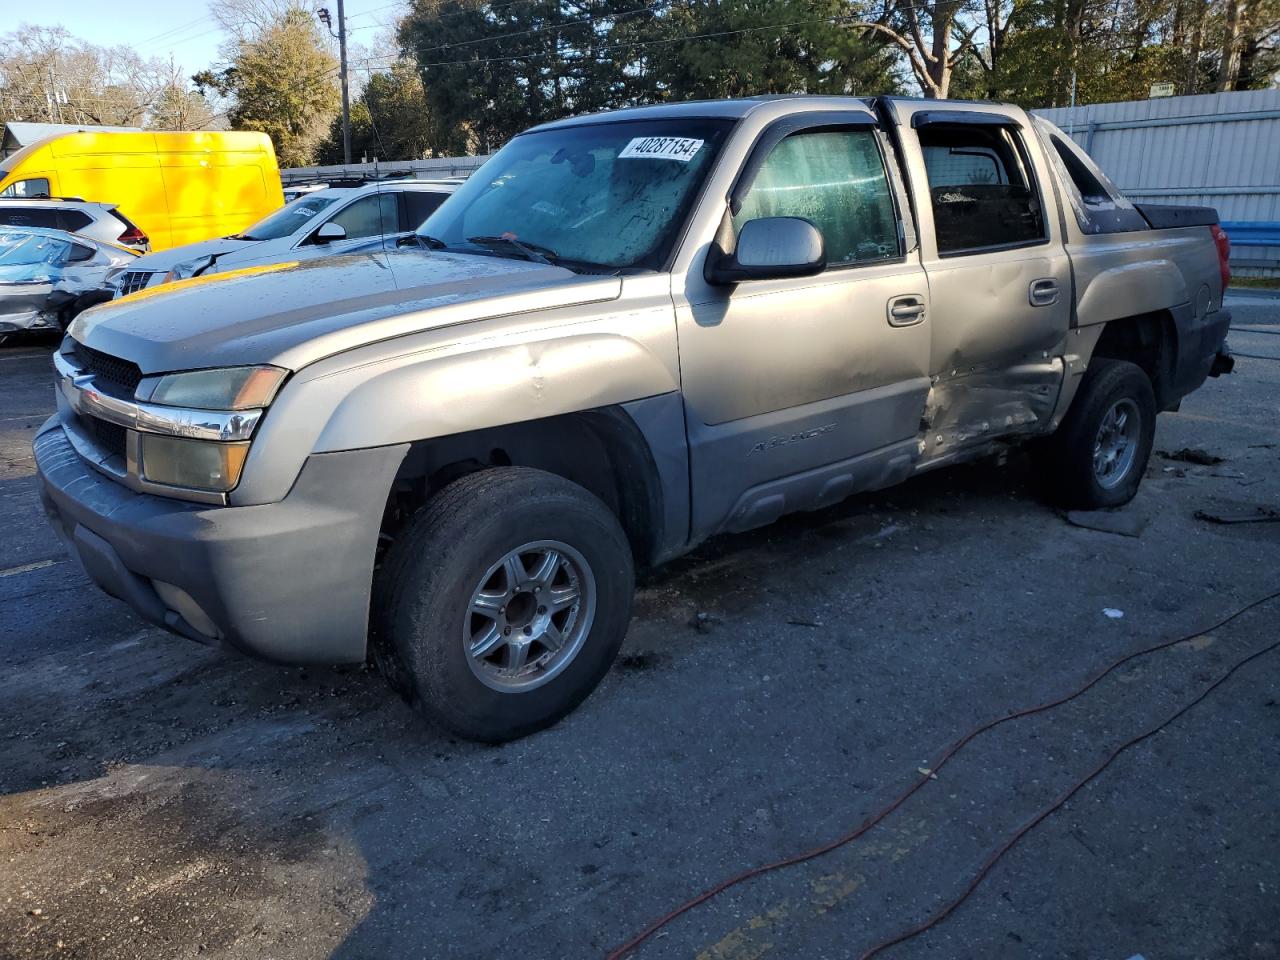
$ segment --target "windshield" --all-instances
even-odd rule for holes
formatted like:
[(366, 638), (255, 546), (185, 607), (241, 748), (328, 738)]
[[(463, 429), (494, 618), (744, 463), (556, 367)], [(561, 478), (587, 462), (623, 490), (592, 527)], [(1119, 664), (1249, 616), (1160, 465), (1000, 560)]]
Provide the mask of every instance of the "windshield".
[(234, 239), (255, 240), (269, 240), (289, 236), (311, 221), (320, 212), (341, 198), (341, 196), (311, 196), (302, 197), (294, 200), (234, 237)]
[(600, 268), (660, 268), (676, 238), (676, 234), (733, 121), (697, 118), (654, 121), (619, 121), (555, 129), (516, 136), (419, 227), (418, 235), (471, 250), (529, 258), (531, 249), (551, 259)]

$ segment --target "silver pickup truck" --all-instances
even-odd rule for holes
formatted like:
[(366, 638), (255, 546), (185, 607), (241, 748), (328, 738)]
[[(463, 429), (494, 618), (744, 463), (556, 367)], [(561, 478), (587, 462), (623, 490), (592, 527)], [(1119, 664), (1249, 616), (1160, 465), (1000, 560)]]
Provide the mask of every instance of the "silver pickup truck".
[(395, 251), (264, 266), (152, 288), (82, 314), (56, 354), (58, 411), (34, 440), (42, 494), (51, 522), (94, 581), (154, 624), (279, 662), (361, 662), (371, 653), (395, 688), (426, 714), (465, 736), (497, 742), (554, 723), (585, 698), (609, 668), (628, 626), (635, 566), (660, 564), (719, 532), (743, 530), (1022, 442), (1032, 445), (1052, 494), (1068, 505), (1112, 508), (1132, 498), (1148, 463), (1156, 415), (1232, 364), (1225, 350), (1227, 241), (1209, 208), (1133, 206), (1061, 131), (1013, 106), (900, 99), (792, 97), (667, 105), (564, 120), (516, 136)]

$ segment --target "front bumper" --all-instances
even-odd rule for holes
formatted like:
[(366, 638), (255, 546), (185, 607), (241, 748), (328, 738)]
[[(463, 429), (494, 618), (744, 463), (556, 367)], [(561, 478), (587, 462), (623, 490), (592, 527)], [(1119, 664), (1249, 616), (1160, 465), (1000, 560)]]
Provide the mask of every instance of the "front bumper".
[(369, 607), (376, 546), (386, 497), (407, 445), (310, 456), (288, 497), (278, 503), (244, 507), (205, 506), (133, 491), (97, 472), (75, 453), (57, 416), (44, 425), (33, 442), (41, 500), (56, 532), (92, 579), (108, 593), (128, 603), (144, 619), (201, 642), (223, 644), (265, 659), (291, 663), (359, 663), (365, 659)]

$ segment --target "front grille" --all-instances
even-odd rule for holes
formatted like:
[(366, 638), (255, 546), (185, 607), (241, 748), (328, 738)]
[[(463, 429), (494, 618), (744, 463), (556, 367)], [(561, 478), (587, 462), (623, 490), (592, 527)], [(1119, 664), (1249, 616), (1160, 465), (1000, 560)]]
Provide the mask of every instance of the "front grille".
[(157, 274), (152, 271), (129, 271), (122, 275), (120, 283), (120, 292), (122, 296), (131, 294), (146, 288)]
[(142, 378), (142, 372), (135, 363), (103, 353), (74, 341), (74, 352), (81, 368), (93, 375), (95, 384), (103, 392), (131, 399)]
[(109, 454), (125, 458), (126, 454), (126, 441), (127, 431), (125, 427), (84, 414), (78, 414), (76, 420), (94, 441), (97, 446)]

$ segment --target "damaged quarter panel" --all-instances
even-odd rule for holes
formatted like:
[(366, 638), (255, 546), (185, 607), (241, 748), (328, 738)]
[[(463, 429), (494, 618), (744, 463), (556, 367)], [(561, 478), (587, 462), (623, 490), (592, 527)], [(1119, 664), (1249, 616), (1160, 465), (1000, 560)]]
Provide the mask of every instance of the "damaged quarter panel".
[(1195, 302), (1200, 316), (1221, 306), (1221, 293), (1212, 241), (1206, 230), (1203, 238), (1180, 231), (1148, 231), (1139, 233), (1080, 236), (1067, 245), (1075, 271), (1078, 296), (1075, 325), (1088, 326), (1162, 309), (1169, 309)]
[(26, 227), (0, 227), (0, 334), (22, 330), (60, 330), (71, 317), (104, 283), (108, 271), (135, 259), (135, 251), (53, 229)]
[(574, 297), (584, 302), (434, 329), (386, 340), (315, 363), (297, 373), (276, 400), (246, 463), (245, 479), (231, 497), (235, 504), (264, 503), (283, 497), (309, 454), (410, 442), (632, 401), (677, 390), (679, 381), (668, 279), (664, 274), (599, 279), (574, 287)]

